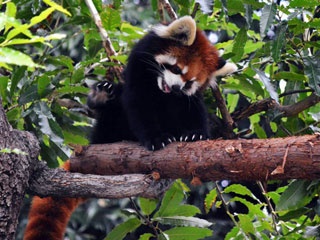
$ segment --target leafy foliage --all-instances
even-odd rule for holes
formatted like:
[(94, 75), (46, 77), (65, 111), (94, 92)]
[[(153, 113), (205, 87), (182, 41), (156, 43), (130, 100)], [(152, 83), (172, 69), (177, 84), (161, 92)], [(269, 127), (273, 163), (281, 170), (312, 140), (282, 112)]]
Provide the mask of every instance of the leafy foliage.
[[(84, 1), (74, 0), (55, 1), (51, 0), (37, 0), (25, 1), (0, 1), (0, 92), (8, 119), (14, 128), (33, 132), (41, 143), (41, 159), (46, 161), (50, 167), (56, 167), (69, 157), (75, 144), (88, 145), (87, 137), (93, 122), (90, 114), (84, 106), (89, 85), (94, 81), (113, 77), (110, 68), (116, 64), (108, 60), (98, 30)], [(319, 234), (320, 218), (319, 181), (292, 181), (288, 183), (273, 183), (268, 187), (269, 193), (257, 188), (254, 183), (247, 186), (233, 183), (221, 190), (207, 184), (188, 193), (190, 197), (185, 201), (187, 186), (181, 182), (174, 184), (161, 201), (139, 199), (140, 210), (127, 211), (129, 218), (124, 223), (119, 208), (130, 205), (129, 201), (108, 202), (109, 206), (105, 209), (96, 202), (90, 203), (86, 214), (80, 210), (74, 214), (67, 232), (71, 239), (99, 236), (108, 234), (107, 239), (200, 239), (219, 239), (219, 233), (226, 239), (315, 239)], [(232, 0), (202, 1), (201, 8), (195, 15), (198, 27), (208, 33), (210, 39), (217, 39), (216, 47), (224, 50), (222, 57), (237, 64), (239, 71), (218, 81), (231, 113), (246, 107), (251, 103), (270, 97), (282, 105), (292, 105), (307, 98), (312, 94), (320, 95), (320, 38), (319, 1), (311, 0), (280, 1), (278, 5), (274, 1)], [(116, 59), (124, 64), (134, 43), (144, 35), (148, 26), (159, 21), (157, 0), (146, 1), (96, 0), (95, 4), (102, 19), (102, 25), (107, 31), (118, 55)], [(319, 132), (320, 108), (319, 103), (295, 116), (285, 117), (276, 109), (258, 113), (239, 123), (235, 133), (251, 131), (246, 137), (270, 138)], [(179, 16), (192, 14), (196, 0), (171, 0), (170, 2)], [(209, 113), (220, 115), (209, 90), (205, 95)], [(217, 227), (221, 213), (232, 222), (233, 228)], [(24, 154), (14, 149), (1, 149), (1, 151)], [(102, 215), (110, 221), (102, 220)], [(200, 210), (203, 205), (205, 214)]]

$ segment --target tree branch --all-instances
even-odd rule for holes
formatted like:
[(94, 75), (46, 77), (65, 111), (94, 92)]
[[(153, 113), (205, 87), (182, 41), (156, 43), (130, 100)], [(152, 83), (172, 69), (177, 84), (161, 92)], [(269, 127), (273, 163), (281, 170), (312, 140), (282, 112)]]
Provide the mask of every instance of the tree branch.
[[(285, 138), (241, 140), (221, 140), (201, 141), (190, 143), (174, 143), (170, 144), (163, 150), (152, 152), (146, 150), (133, 143), (128, 143), (124, 142), (112, 144), (86, 146), (81, 151), (71, 157), (70, 164), (72, 171), (85, 173), (105, 175), (118, 174), (141, 173), (147, 174), (155, 171), (159, 173), (162, 178), (185, 178), (189, 179), (197, 177), (204, 181), (211, 181), (224, 179), (228, 179), (236, 181), (278, 179), (282, 180), (295, 178), (300, 179), (317, 179), (320, 175), (320, 135), (312, 135), (310, 136), (291, 137)], [(278, 173), (273, 171), (279, 166), (283, 168), (283, 173)], [(286, 162), (283, 166), (284, 156)]]
[(72, 173), (66, 171), (60, 168), (54, 169), (49, 169), (45, 163), (39, 162), (37, 169), (29, 182), (30, 185), (28, 189), (28, 193), (42, 197), (46, 197), (50, 196), (76, 198), (74, 197), (93, 198), (103, 198), (116, 199), (137, 196), (149, 198), (157, 198), (165, 192), (171, 185), (171, 180), (154, 181), (151, 175), (136, 174), (116, 176), (101, 176), (88, 174)]
[[(102, 23), (101, 18), (92, 0), (85, 0), (87, 6), (98, 29), (102, 40), (103, 45), (107, 54), (111, 61), (120, 65), (120, 61), (110, 58), (112, 56), (117, 56), (117, 53), (113, 47), (113, 46), (107, 32), (103, 27)], [(113, 66), (114, 71), (117, 77), (121, 82), (122, 80), (121, 74), (122, 68), (119, 66)]]
[(315, 105), (320, 102), (320, 97), (313, 93), (311, 95), (304, 99), (299, 102), (290, 105), (282, 106), (278, 104), (272, 99), (264, 99), (257, 102), (253, 103), (246, 108), (247, 109), (242, 109), (232, 113), (232, 117), (234, 120), (236, 122), (240, 120), (248, 118), (250, 116), (260, 112), (269, 110), (270, 109), (274, 109), (278, 110), (283, 113), (282, 117), (289, 117), (294, 116), (307, 109)]
[(158, 0), (162, 5), (164, 7), (168, 14), (171, 19), (172, 20), (176, 20), (178, 18), (177, 15), (173, 9), (171, 5), (168, 0)]

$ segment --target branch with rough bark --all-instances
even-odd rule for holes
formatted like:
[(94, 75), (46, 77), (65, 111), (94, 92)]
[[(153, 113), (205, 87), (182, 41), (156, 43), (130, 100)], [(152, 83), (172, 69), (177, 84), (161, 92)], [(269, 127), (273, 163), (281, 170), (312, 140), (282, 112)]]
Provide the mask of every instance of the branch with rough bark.
[(148, 151), (132, 143), (125, 142), (112, 144), (86, 146), (70, 158), (70, 166), (73, 171), (79, 171), (85, 173), (105, 175), (118, 174), (141, 173), (147, 174), (154, 172), (159, 173), (161, 178), (197, 178), (203, 181), (210, 181), (226, 179), (237, 181), (249, 180), (290, 179), (318, 179), (320, 175), (320, 135), (311, 135), (307, 136), (291, 137), (286, 138), (239, 140), (216, 140), (200, 141), (191, 143), (181, 142), (169, 144), (165, 149), (153, 152)]
[(278, 104), (272, 99), (264, 99), (257, 102), (253, 103), (246, 108), (232, 113), (232, 118), (236, 121), (237, 121), (248, 118), (250, 116), (260, 112), (270, 110), (268, 109), (273, 109), (277, 110), (281, 112), (283, 117), (289, 117), (294, 116), (307, 109), (315, 105), (320, 102), (320, 96), (315, 95), (317, 94), (312, 93), (311, 95), (304, 99), (296, 103), (289, 105), (287, 105), (283, 106)]

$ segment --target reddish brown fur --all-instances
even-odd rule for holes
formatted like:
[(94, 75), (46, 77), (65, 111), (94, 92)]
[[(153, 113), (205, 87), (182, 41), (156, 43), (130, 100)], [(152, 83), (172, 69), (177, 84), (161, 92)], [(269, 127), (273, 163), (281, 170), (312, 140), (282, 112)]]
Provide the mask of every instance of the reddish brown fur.
[[(33, 199), (32, 205), (29, 214), (29, 219), (26, 230), (24, 236), (24, 240), (62, 240), (65, 232), (66, 226), (71, 215), (75, 208), (81, 203), (86, 200), (79, 198), (56, 198), (50, 197), (46, 198), (42, 198), (35, 196)], [(70, 172), (70, 165), (69, 160), (61, 167)]]
[(206, 37), (201, 30), (197, 29), (195, 42), (191, 46), (177, 47), (171, 47), (168, 52), (172, 54), (173, 56), (177, 57), (177, 64), (182, 70), (184, 66), (188, 66), (188, 72), (182, 76), (184, 81), (187, 81), (195, 77), (198, 82), (204, 87), (206, 87), (207, 81), (211, 73), (217, 69), (219, 57), (216, 48), (212, 45), (210, 43)]

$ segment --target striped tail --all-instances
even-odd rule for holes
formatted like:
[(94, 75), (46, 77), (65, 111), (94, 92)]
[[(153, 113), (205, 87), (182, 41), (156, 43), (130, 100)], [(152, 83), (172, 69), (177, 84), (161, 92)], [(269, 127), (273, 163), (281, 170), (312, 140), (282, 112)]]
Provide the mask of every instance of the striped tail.
[[(24, 240), (62, 240), (65, 232), (68, 221), (72, 213), (79, 204), (85, 201), (84, 199), (80, 198), (60, 198), (52, 197), (42, 198), (35, 196), (33, 199), (31, 208), (29, 214), (28, 223), (25, 232), (24, 236)], [(70, 172), (70, 167), (69, 160), (61, 167)]]

